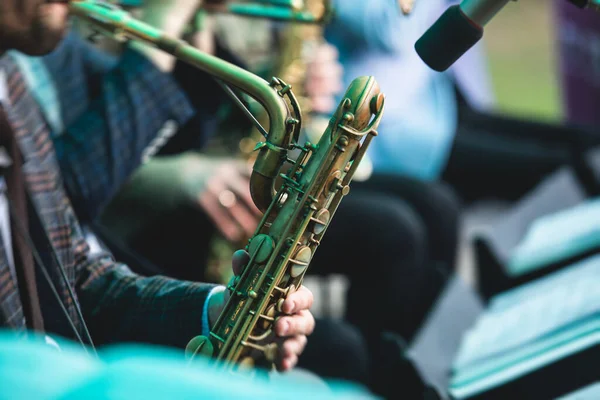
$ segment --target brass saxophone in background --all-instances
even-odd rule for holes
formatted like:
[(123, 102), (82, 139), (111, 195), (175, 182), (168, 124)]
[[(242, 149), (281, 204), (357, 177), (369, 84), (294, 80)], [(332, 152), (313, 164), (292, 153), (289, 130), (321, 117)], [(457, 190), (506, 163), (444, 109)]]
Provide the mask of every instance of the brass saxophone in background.
[[(349, 184), (370, 142), (383, 115), (384, 97), (374, 77), (359, 77), (352, 82), (318, 143), (298, 144), (301, 122), (301, 112), (290, 86), (275, 77), (270, 83), (243, 69), (200, 51), (181, 40), (164, 36), (162, 32), (130, 17), (128, 13), (102, 2), (90, 0), (74, 0), (68, 3), (72, 14), (89, 22), (100, 32), (118, 39), (137, 41), (152, 45), (185, 61), (250, 95), (263, 105), (269, 117), (269, 128), (265, 139), (256, 145), (257, 154), (250, 182), (253, 201), (264, 214), (258, 228), (246, 247), (251, 258), (241, 273), (228, 287), (231, 295), (221, 315), (213, 327), (209, 338), (200, 336), (191, 340), (188, 349), (193, 355), (201, 354), (210, 356), (217, 360), (217, 367), (232, 371), (243, 365), (272, 365), (278, 348), (273, 341), (272, 326), (281, 311), (281, 306), (286, 296), (300, 286), (309, 264), (341, 200), (349, 191)], [(294, 150), (300, 152), (296, 159), (289, 158), (288, 153)], [(287, 173), (279, 175), (283, 165), (289, 165)], [(275, 191), (275, 180), (279, 177), (282, 182)]]
[[(214, 3), (205, 1), (202, 5), (202, 9), (215, 13), (222, 13), (233, 14), (242, 16), (292, 22), (309, 23), (322, 23), (330, 16), (326, 13), (316, 12), (317, 10), (309, 4), (312, 0), (257, 0), (251, 1), (244, 0), (240, 1), (228, 1), (224, 3)], [(329, 3), (329, 0), (319, 0), (320, 3)]]
[[(304, 23), (288, 23), (280, 33), (280, 47), (276, 64), (273, 75), (280, 77), (293, 87), (303, 113), (303, 128), (308, 134), (310, 140), (316, 141), (325, 128), (326, 124), (318, 124), (323, 119), (317, 119), (313, 114), (313, 108), (308, 95), (304, 89), (307, 78), (308, 63), (310, 59), (309, 54), (314, 53), (324, 41), (324, 25), (332, 15), (330, 0), (304, 0), (304, 8), (323, 23), (308, 24)], [(313, 134), (316, 130), (319, 134)]]
[[(302, 127), (305, 132), (319, 132), (309, 136), (312, 141), (318, 141), (318, 137), (325, 129), (327, 122), (324, 118), (318, 119), (318, 123), (313, 124), (312, 106), (309, 97), (303, 92), (307, 76), (307, 55), (317, 49), (320, 44), (324, 42), (323, 32), (324, 26), (330, 19), (333, 12), (331, 0), (265, 0), (263, 1), (249, 1), (229, 2), (217, 5), (204, 4), (202, 10), (213, 12), (231, 14), (243, 17), (285, 21), (286, 23), (277, 33), (277, 47), (273, 52), (274, 64), (269, 74), (278, 77), (292, 87), (300, 108), (303, 112), (303, 122)], [(254, 153), (254, 145), (260, 138), (260, 132), (253, 128), (250, 133), (239, 141), (239, 149), (243, 158), (252, 160)], [(259, 115), (258, 119), (263, 122), (264, 116)]]

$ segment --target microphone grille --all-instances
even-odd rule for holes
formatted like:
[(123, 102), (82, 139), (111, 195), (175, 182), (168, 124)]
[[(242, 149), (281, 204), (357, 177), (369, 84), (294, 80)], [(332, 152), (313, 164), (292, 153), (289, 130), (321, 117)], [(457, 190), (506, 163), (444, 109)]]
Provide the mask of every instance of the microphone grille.
[(422, 60), (432, 69), (441, 72), (447, 69), (467, 51), (480, 40), (483, 35), (483, 29), (475, 24), (463, 13), (457, 4), (448, 8), (440, 17), (419, 39), (415, 45), (415, 50)]

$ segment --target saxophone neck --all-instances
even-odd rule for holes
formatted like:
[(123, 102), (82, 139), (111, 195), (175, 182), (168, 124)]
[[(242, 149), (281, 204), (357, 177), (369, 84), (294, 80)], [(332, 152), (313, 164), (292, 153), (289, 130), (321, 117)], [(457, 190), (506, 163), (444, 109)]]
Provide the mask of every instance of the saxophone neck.
[[(267, 137), (263, 146), (259, 148), (259, 154), (255, 163), (251, 185), (251, 192), (257, 207), (265, 211), (273, 198), (273, 182), (287, 156), (287, 151), (292, 145), (299, 129), (300, 111), (296, 105), (291, 88), (276, 79), (270, 84), (258, 76), (242, 68), (199, 50), (180, 39), (165, 35), (162, 31), (132, 17), (125, 11), (106, 2), (94, 0), (73, 0), (69, 2), (70, 13), (88, 22), (100, 33), (121, 41), (136, 41), (155, 47), (185, 62), (246, 93), (256, 100), (264, 107), (269, 118), (269, 127)], [(291, 111), (284, 96), (291, 100)]]

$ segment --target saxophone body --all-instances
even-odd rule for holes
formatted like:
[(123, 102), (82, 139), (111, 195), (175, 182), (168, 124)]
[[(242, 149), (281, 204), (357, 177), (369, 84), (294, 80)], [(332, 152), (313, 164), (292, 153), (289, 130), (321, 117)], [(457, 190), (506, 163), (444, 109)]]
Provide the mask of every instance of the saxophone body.
[[(258, 228), (246, 247), (250, 258), (242, 273), (228, 285), (231, 295), (208, 338), (199, 336), (191, 340), (187, 349), (192, 355), (203, 354), (215, 358), (217, 367), (233, 371), (241, 365), (272, 365), (277, 352), (272, 326), (280, 313), (282, 304), (287, 295), (300, 287), (309, 264), (341, 200), (349, 191), (349, 184), (373, 137), (383, 114), (384, 98), (374, 77), (359, 77), (352, 82), (318, 142), (299, 144), (301, 124), (301, 112), (290, 85), (274, 77), (270, 83), (243, 69), (200, 51), (178, 39), (165, 36), (161, 31), (130, 17), (128, 13), (104, 2), (89, 0), (74, 0), (69, 2), (70, 13), (88, 22), (99, 32), (117, 39), (128, 40), (153, 46), (197, 67), (256, 99), (264, 107), (269, 119), (269, 128), (264, 140), (255, 146), (256, 157), (250, 181), (252, 198), (256, 205), (264, 214)], [(296, 152), (296, 158), (289, 157)]]
[(289, 171), (281, 176), (281, 185), (255, 233), (246, 247), (250, 258), (241, 275), (235, 278), (228, 288), (231, 292), (229, 300), (210, 334), (210, 338), (199, 337), (190, 342), (190, 347), (203, 354), (214, 357), (222, 369), (234, 370), (241, 366), (268, 365), (274, 361), (277, 353), (277, 346), (273, 341), (272, 325), (280, 314), (283, 302), (287, 295), (300, 287), (309, 264), (342, 198), (349, 193), (349, 184), (371, 140), (376, 134), (376, 128), (382, 115), (384, 98), (374, 77), (361, 77), (353, 81), (318, 144), (307, 143), (297, 147), (300, 153), (291, 163)]

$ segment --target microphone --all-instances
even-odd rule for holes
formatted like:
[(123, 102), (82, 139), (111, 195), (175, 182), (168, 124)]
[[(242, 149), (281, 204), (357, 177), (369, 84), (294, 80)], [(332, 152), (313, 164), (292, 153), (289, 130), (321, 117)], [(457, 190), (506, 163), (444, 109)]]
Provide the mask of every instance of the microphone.
[[(451, 6), (418, 40), (415, 44), (415, 50), (422, 60), (431, 68), (439, 72), (445, 71), (457, 60), (479, 41), (483, 35), (483, 28), (510, 0), (463, 0), (459, 5)], [(580, 8), (589, 8), (600, 12), (600, 0), (566, 0)]]
[(431, 68), (439, 72), (445, 71), (457, 60), (481, 39), (483, 35), (483, 28), (510, 0), (463, 0), (460, 4), (449, 7), (442, 15), (419, 39), (415, 45), (415, 49), (423, 61)]

